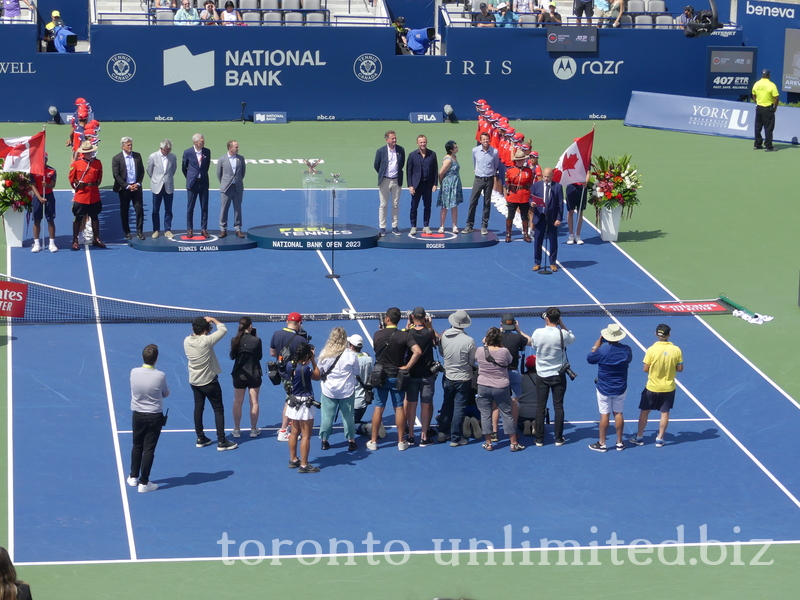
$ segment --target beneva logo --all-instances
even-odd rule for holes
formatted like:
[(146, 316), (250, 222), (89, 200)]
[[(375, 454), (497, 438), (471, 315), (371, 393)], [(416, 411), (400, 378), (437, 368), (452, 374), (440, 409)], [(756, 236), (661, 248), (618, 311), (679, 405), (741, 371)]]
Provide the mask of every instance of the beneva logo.
[(746, 14), (777, 18), (782, 18), (795, 19), (795, 8), (773, 7), (753, 4), (750, 0), (747, 0), (746, 7)]

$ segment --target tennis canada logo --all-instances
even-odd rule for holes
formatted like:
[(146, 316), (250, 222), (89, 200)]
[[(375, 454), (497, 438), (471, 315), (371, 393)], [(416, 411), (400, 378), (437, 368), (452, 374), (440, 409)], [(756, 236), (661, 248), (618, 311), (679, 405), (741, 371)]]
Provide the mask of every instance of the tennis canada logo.
[(220, 240), (218, 236), (209, 233), (209, 237), (205, 238), (200, 235), (195, 234), (190, 239), (186, 234), (176, 235), (172, 238), (168, 238), (170, 241), (178, 244), (178, 250), (187, 252), (208, 251), (219, 251), (219, 246), (214, 243)]
[(119, 53), (110, 57), (107, 63), (107, 72), (110, 78), (117, 82), (126, 82), (131, 80), (134, 76), (136, 72), (136, 64), (134, 60), (130, 55), (123, 53)]
[(366, 53), (359, 56), (354, 63), (354, 73), (357, 78), (364, 82), (372, 82), (378, 79), (382, 72), (382, 64), (379, 57), (371, 53)]

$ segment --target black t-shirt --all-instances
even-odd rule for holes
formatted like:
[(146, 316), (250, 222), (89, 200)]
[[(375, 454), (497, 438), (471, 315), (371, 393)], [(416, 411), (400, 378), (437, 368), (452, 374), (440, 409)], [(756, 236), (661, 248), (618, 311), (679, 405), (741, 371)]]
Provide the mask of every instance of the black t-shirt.
[(476, 15), (475, 20), (476, 23), (493, 23), (496, 21), (495, 17), (492, 13), (488, 13), (485, 15), (481, 12)]
[(518, 370), (520, 354), (524, 352), (527, 345), (526, 339), (517, 331), (503, 331), (502, 342), (502, 346), (508, 349), (512, 356), (512, 361), (509, 367), (512, 370)]
[[(419, 346), (422, 351), (422, 355), (410, 370), (410, 376), (413, 378), (429, 378), (432, 374), (429, 368), (430, 363), (434, 360), (434, 339), (432, 330), (425, 328), (418, 330), (413, 328), (408, 331), (409, 337)], [(408, 355), (410, 358), (410, 350)]]
[[(406, 330), (400, 330), (395, 327), (391, 327), (377, 331), (373, 337), (373, 344), (376, 355), (376, 363), (380, 364), (387, 368), (387, 373), (391, 376), (395, 376), (398, 368), (406, 364), (405, 358), (406, 351), (411, 349), (415, 343)], [(392, 341), (387, 345), (390, 337)]]

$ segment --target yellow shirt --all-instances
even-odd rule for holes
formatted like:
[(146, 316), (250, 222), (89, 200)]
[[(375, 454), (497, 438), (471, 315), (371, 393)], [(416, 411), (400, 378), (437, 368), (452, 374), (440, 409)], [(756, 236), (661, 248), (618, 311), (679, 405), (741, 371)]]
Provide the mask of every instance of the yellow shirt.
[(673, 391), (676, 387), (675, 380), (677, 365), (683, 362), (681, 349), (668, 341), (658, 341), (648, 349), (644, 358), (644, 363), (649, 365), (648, 378), (646, 389), (653, 392), (661, 393)]
[(779, 95), (776, 85), (768, 79), (762, 78), (753, 85), (752, 94), (756, 99), (756, 103), (761, 106), (769, 106), (773, 105), (774, 101)]

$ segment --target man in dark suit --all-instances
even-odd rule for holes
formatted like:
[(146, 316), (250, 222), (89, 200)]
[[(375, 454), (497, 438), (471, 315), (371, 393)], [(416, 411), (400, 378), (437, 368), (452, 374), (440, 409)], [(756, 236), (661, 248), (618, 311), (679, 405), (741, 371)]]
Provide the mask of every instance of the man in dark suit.
[(405, 152), (402, 146), (397, 145), (396, 133), (391, 130), (385, 133), (386, 146), (377, 149), (374, 164), (374, 168), (378, 175), (378, 181), (380, 201), (379, 214), (380, 237), (386, 236), (386, 221), (389, 196), (392, 200), (392, 233), (399, 236), (399, 201), (403, 184), (403, 171), (405, 163)]
[(238, 141), (232, 140), (227, 143), (228, 152), (217, 162), (216, 172), (220, 185), (221, 202), (220, 223), (220, 238), (227, 237), (227, 228), (228, 214), (231, 203), (233, 203), (234, 213), (234, 229), (238, 237), (244, 238), (245, 234), (241, 231), (242, 225), (242, 199), (244, 187), (243, 182), (246, 170), (244, 158), (238, 153), (239, 149)]
[(411, 225), (410, 235), (416, 235), (417, 211), (419, 202), (421, 198), (424, 204), (423, 225), (423, 233), (432, 234), (429, 225), (432, 203), (432, 195), (437, 190), (438, 174), (438, 162), (435, 152), (427, 149), (427, 137), (420, 134), (417, 138), (418, 149), (409, 154), (406, 168), (409, 188), (412, 198), (410, 215)]
[(122, 137), (121, 142), (122, 152), (112, 158), (112, 173), (114, 181), (113, 191), (119, 193), (120, 203), (120, 215), (123, 229), (126, 239), (132, 239), (129, 223), (129, 210), (132, 202), (134, 208), (136, 220), (136, 232), (139, 239), (143, 240), (143, 200), (142, 183), (144, 175), (144, 167), (140, 153), (132, 151), (133, 146), (131, 137)]
[[(532, 271), (540, 271), (542, 259), (542, 248), (544, 237), (547, 236), (549, 244), (551, 271), (555, 273), (558, 269), (556, 264), (558, 247), (557, 237), (558, 229), (563, 219), (563, 189), (560, 183), (553, 182), (553, 169), (547, 167), (543, 172), (542, 181), (534, 182), (531, 192), (534, 205), (534, 241), (535, 261)], [(544, 206), (537, 206), (537, 202), (543, 202)]]
[(201, 234), (206, 240), (209, 236), (207, 229), (208, 219), (209, 178), (208, 173), (211, 162), (211, 153), (204, 145), (204, 135), (195, 133), (192, 138), (193, 146), (184, 151), (182, 159), (182, 172), (186, 178), (187, 200), (187, 237), (193, 237), (193, 217), (195, 203), (199, 195), (201, 215)]

